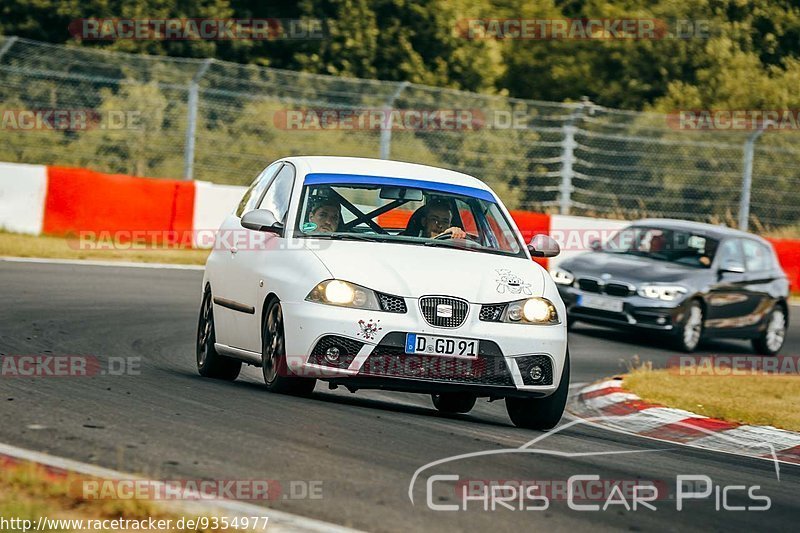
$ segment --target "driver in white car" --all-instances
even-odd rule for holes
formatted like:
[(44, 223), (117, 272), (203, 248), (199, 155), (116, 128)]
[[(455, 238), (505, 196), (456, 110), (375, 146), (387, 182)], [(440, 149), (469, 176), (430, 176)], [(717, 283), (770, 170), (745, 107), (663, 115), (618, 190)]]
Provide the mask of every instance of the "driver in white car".
[(467, 235), (465, 231), (461, 228), (456, 226), (451, 226), (452, 222), (452, 213), (449, 206), (446, 201), (440, 200), (434, 200), (425, 206), (425, 214), (421, 221), (422, 226), (421, 237), (437, 238), (447, 234), (453, 239), (465, 239)]

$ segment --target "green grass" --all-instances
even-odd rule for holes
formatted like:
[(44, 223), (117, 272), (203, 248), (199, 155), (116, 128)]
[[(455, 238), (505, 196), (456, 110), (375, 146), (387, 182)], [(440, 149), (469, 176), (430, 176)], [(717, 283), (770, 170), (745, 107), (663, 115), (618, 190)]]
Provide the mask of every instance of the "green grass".
[(661, 370), (651, 370), (646, 367), (639, 367), (625, 376), (623, 386), (646, 401), (689, 411), (706, 416), (744, 424), (772, 426), (787, 430), (800, 431), (800, 379), (799, 375), (768, 375), (764, 374), (743, 376), (699, 375), (681, 375), (677, 369)]
[[(76, 490), (76, 485), (89, 478), (73, 474), (55, 475), (38, 465), (30, 463), (4, 465), (0, 472), (0, 516), (8, 520), (12, 519), (29, 520), (35, 525), (41, 516), (50, 519), (81, 520), (128, 519), (126, 520), (171, 519), (174, 524), (181, 517), (166, 512), (151, 501), (133, 500), (85, 500), (80, 497), (80, 490)], [(172, 528), (164, 531), (184, 531)], [(214, 530), (199, 529), (198, 531), (210, 532)]]
[(79, 241), (75, 239), (49, 236), (35, 236), (18, 234), (0, 231), (0, 256), (69, 259), (120, 261), (154, 263), (185, 264), (204, 265), (210, 251), (206, 249), (148, 248), (144, 246), (134, 247), (129, 245), (111, 246), (102, 246), (107, 249), (95, 248), (81, 249)]

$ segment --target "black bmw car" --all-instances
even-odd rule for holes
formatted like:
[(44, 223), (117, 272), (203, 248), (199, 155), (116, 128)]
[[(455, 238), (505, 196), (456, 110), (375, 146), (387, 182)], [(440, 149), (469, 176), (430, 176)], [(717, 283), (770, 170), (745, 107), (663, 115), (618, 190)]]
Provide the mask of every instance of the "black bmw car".
[(778, 353), (784, 343), (788, 321), (789, 282), (769, 242), (755, 235), (721, 226), (666, 219), (640, 220), (620, 231), (605, 243), (592, 243), (593, 250), (564, 261), (551, 272), (568, 310), (568, 324), (583, 321), (603, 325), (639, 328), (669, 334), (679, 349), (691, 353), (703, 338), (724, 337), (750, 339), (757, 354), (773, 355)]

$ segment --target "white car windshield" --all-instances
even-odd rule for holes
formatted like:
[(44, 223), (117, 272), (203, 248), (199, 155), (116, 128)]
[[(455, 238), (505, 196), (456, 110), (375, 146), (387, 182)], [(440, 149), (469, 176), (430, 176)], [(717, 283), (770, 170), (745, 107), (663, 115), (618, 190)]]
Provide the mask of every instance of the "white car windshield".
[(296, 233), (300, 237), (401, 243), (422, 246), (435, 246), (524, 257), (524, 251), (514, 230), (491, 194), (484, 189), (398, 178), (328, 174), (310, 174), (306, 179), (297, 220)]

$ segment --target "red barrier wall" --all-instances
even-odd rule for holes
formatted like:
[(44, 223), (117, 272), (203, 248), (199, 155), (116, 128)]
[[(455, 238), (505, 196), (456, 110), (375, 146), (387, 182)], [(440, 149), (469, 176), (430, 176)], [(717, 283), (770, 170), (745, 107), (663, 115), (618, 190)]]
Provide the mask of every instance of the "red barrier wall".
[[(530, 212), (526, 211), (515, 211), (510, 212), (523, 237), (526, 244), (530, 241), (533, 236), (537, 234), (550, 234), (550, 215)], [(545, 268), (548, 268), (548, 258), (534, 258), (534, 260)]]
[(48, 184), (45, 205), (43, 233), (61, 235), (83, 231), (101, 232), (158, 231), (173, 231), (191, 233), (194, 207), (194, 183), (190, 181), (142, 178), (120, 175), (107, 174), (76, 168), (48, 167)]
[(800, 292), (800, 240), (786, 239), (778, 239), (768, 238), (775, 248), (780, 263), (790, 280), (792, 292)]

